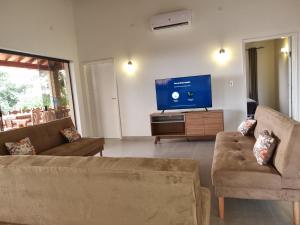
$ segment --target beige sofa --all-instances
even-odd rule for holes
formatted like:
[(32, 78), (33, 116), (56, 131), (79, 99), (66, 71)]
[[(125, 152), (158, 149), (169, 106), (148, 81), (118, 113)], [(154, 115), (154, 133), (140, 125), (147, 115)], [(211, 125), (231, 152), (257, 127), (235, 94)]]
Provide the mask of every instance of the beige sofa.
[(0, 156), (0, 220), (9, 223), (37, 225), (148, 225), (209, 225), (210, 205), (210, 195), (209, 190), (200, 186), (198, 163), (192, 160), (134, 158), (71, 157), (40, 156)]
[(62, 119), (53, 121), (48, 123), (37, 125), (27, 127), (8, 131), (4, 132), (0, 132), (0, 155), (5, 155), (9, 154), (5, 146), (5, 142), (15, 142), (20, 140), (28, 136), (36, 150), (37, 154), (42, 155), (69, 156), (92, 156), (100, 152), (100, 155), (102, 155), (104, 140), (103, 138), (83, 138), (78, 141), (71, 143), (67, 143), (65, 139), (60, 132), (60, 130), (74, 126), (72, 121), (70, 117)]
[[(222, 132), (217, 135), (213, 160), (212, 171), (212, 179), (216, 194), (219, 198), (219, 207), (220, 217), (224, 218), (224, 198), (237, 198), (254, 199), (277, 200), (284, 200), (293, 202), (294, 223), (299, 224), (300, 177), (300, 123), (290, 119), (278, 112), (267, 107), (259, 106), (256, 111), (255, 116), (257, 123), (253, 137), (246, 137), (237, 132)], [(266, 129), (270, 131), (277, 137), (279, 143), (271, 163), (263, 167), (257, 163), (252, 151), (255, 142), (260, 132)]]

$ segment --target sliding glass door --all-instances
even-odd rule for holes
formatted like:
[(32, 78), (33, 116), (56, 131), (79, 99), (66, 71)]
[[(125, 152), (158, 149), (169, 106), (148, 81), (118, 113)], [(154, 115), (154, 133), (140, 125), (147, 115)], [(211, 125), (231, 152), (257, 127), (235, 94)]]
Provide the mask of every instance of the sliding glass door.
[(46, 121), (50, 121), (54, 119), (59, 119), (70, 116), (74, 118), (72, 99), (71, 95), (68, 93), (71, 93), (71, 85), (69, 73), (69, 64), (64, 62), (49, 60), (39, 60), (38, 67), (39, 65), (39, 72), (40, 82), (42, 93), (42, 98), (43, 110), (45, 111), (44, 120)]
[(44, 123), (70, 116), (73, 120), (75, 118), (74, 114), (70, 78), (68, 61), (28, 56), (24, 56), (13, 54), (0, 53), (0, 105), (1, 109), (0, 118), (0, 128), (2, 131)]

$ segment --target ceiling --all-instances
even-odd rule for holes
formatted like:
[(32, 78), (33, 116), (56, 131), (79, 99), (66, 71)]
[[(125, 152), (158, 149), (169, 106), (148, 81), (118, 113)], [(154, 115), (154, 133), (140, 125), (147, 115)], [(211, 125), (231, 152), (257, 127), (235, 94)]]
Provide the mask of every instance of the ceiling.
[[(49, 65), (53, 65), (53, 61), (50, 61), (46, 59), (36, 58), (38, 57), (26, 56), (13, 54), (3, 53), (0, 52), (0, 66), (16, 67), (20, 68), (37, 69), (46, 70), (50, 70)], [(61, 64), (60, 62), (57, 63)]]

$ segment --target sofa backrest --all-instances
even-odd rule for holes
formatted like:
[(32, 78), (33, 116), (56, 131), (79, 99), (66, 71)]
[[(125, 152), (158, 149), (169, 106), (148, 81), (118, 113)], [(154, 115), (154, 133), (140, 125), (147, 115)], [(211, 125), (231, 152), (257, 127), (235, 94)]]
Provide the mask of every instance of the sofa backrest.
[(290, 178), (299, 178), (300, 166), (299, 160), (300, 158), (300, 123), (296, 121), (289, 118), (283, 114), (268, 107), (262, 106), (258, 106), (255, 115), (255, 119), (257, 120), (257, 124), (254, 133), (256, 139), (263, 130), (267, 130), (272, 133), (278, 140), (278, 145), (275, 153), (273, 159), (273, 164), (283, 177)]
[(173, 224), (202, 225), (201, 218), (202, 217), (198, 163), (193, 160), (177, 159), (125, 158), (77, 157), (35, 156), (0, 156), (0, 178), (1, 182), (0, 203), (0, 216), (1, 220), (13, 223), (21, 223), (35, 225), (41, 224), (46, 225), (81, 225), (85, 224), (90, 225), (169, 225)]
[(47, 123), (11, 130), (3, 132), (0, 132), (0, 155), (4, 155), (9, 154), (5, 146), (5, 142), (15, 142), (20, 140), (26, 137), (29, 137), (33, 145), (38, 153), (52, 148), (60, 145), (66, 143), (64, 137), (60, 134), (60, 130), (70, 127), (74, 126), (71, 118), (70, 117), (58, 120)]

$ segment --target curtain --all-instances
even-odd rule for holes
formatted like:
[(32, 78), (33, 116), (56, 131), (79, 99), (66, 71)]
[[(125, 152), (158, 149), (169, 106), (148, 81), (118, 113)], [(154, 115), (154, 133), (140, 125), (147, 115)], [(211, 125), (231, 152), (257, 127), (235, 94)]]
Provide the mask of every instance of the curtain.
[(248, 94), (250, 99), (252, 99), (256, 101), (258, 105), (258, 96), (257, 77), (257, 49), (255, 48), (250, 48), (249, 50), (248, 48), (249, 68), (249, 92)]

